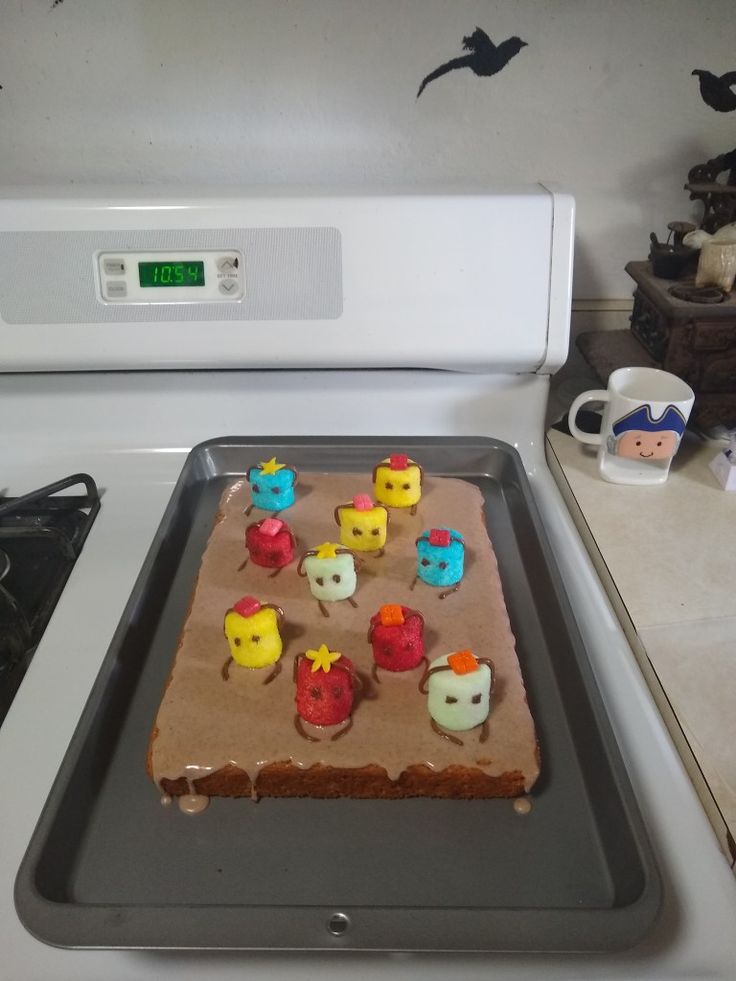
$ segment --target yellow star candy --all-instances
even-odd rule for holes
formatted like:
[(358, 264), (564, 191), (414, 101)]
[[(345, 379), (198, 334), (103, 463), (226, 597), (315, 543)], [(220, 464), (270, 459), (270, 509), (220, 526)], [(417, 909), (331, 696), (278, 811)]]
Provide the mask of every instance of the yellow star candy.
[(321, 668), (325, 673), (329, 673), (332, 664), (343, 656), (340, 652), (329, 651), (327, 645), (322, 644), (318, 650), (306, 650), (306, 657), (313, 662), (311, 670), (313, 674)]
[(337, 553), (337, 549), (341, 547), (339, 543), (335, 543), (325, 542), (316, 548), (315, 553), (315, 557), (319, 559), (336, 558)]
[(260, 468), (263, 474), (276, 474), (279, 470), (284, 468), (285, 464), (277, 463), (274, 455), (269, 461), (260, 463)]

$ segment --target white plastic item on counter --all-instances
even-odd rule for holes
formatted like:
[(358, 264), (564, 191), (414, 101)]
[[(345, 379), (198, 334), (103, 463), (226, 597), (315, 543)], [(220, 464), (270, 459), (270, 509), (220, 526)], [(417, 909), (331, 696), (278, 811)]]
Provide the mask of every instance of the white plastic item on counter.
[(724, 490), (731, 491), (736, 490), (736, 434), (730, 438), (729, 446), (723, 450), (713, 459), (709, 465), (710, 469)]

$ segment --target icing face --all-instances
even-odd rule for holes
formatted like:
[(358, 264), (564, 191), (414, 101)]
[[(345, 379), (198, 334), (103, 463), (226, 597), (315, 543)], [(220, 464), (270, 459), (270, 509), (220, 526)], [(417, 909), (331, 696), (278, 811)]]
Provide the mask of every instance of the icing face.
[(366, 510), (360, 510), (350, 505), (344, 505), (337, 508), (337, 514), (340, 531), (340, 540), (343, 545), (356, 551), (374, 551), (382, 548), (386, 545), (388, 516), (386, 508), (381, 505), (374, 506)]
[[(490, 693), (492, 685), (492, 675), (490, 667), (486, 664), (477, 664), (476, 669), (459, 675), (452, 670), (441, 671), (431, 675), (427, 681), (428, 700), (427, 706), (430, 716), (442, 727), (451, 731), (466, 731), (482, 724), (490, 713)], [(448, 665), (448, 659), (454, 655), (446, 655), (431, 661), (430, 668)]]
[(274, 663), (280, 658), (282, 651), (282, 642), (278, 627), (278, 616), (274, 609), (260, 608), (257, 612), (247, 617), (231, 610), (226, 614), (224, 628), (232, 659), (241, 666), (252, 668), (261, 668)]
[(252, 499), (253, 505), (258, 508), (271, 511), (279, 511), (289, 507), (294, 504), (295, 496), (296, 473), (293, 469), (283, 466), (279, 469), (272, 469), (278, 464), (271, 464), (271, 472), (269, 472), (269, 463), (258, 467), (251, 467), (247, 474), (247, 478), (251, 485)]
[(616, 445), (616, 454), (621, 457), (639, 460), (662, 460), (671, 458), (677, 450), (679, 441), (676, 433), (670, 430), (663, 430), (658, 432), (630, 430), (623, 433), (618, 437)]
[(351, 670), (352, 665), (348, 658), (342, 657), (332, 665), (328, 673), (320, 669), (312, 671), (312, 662), (305, 657), (299, 661), (296, 673), (296, 705), (298, 714), (306, 721), (316, 725), (334, 725), (342, 723), (351, 715), (354, 696), (354, 686)]
[(389, 507), (400, 508), (412, 507), (419, 502), (421, 495), (422, 472), (420, 467), (411, 461), (407, 461), (407, 466), (401, 469), (392, 469), (390, 459), (382, 461), (376, 468), (374, 475), (374, 496), (377, 502), (384, 504)]
[(330, 557), (320, 558), (315, 555), (307, 555), (303, 560), (303, 568), (306, 573), (310, 589), (315, 599), (329, 602), (333, 602), (346, 599), (353, 595), (357, 587), (357, 576), (355, 568), (355, 558), (350, 554), (344, 553)]
[(431, 543), (433, 533), (424, 533), (417, 542), (417, 575), (423, 581), (432, 586), (449, 586), (454, 585), (462, 579), (464, 568), (464, 545), (460, 533), (451, 529), (438, 529), (449, 533), (450, 541), (445, 545)]

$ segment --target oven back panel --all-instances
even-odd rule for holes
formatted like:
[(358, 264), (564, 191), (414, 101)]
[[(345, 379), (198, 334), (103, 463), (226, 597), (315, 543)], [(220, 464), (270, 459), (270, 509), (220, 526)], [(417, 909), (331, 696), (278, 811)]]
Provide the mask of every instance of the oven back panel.
[(0, 371), (101, 369), (410, 367), (512, 373), (554, 370), (567, 356), (574, 205), (568, 196), (536, 186), (477, 191), (331, 193), (266, 189), (215, 197), (193, 192), (165, 195), (140, 190), (79, 199), (39, 191), (32, 197), (0, 191)]

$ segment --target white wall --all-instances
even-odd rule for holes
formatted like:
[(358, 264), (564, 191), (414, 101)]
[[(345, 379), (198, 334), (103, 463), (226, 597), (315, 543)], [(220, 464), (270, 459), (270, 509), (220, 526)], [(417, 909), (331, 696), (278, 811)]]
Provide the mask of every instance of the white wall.
[[(666, 221), (697, 215), (682, 188), (689, 167), (736, 146), (736, 113), (718, 114), (701, 102), (692, 69), (736, 70), (736, 9), (732, 0), (265, 0), (51, 0), (1, 0), (0, 15), (0, 183), (26, 184), (106, 182), (235, 183), (410, 183), (541, 179), (560, 182), (577, 196), (578, 216), (575, 293), (578, 298), (624, 298), (632, 291), (623, 263), (646, 255), (650, 230), (666, 236)], [(461, 40), (478, 25), (498, 41), (517, 33), (529, 44), (498, 76), (479, 79), (466, 68), (431, 83), (417, 102), (419, 81), (436, 66), (461, 53)]]

